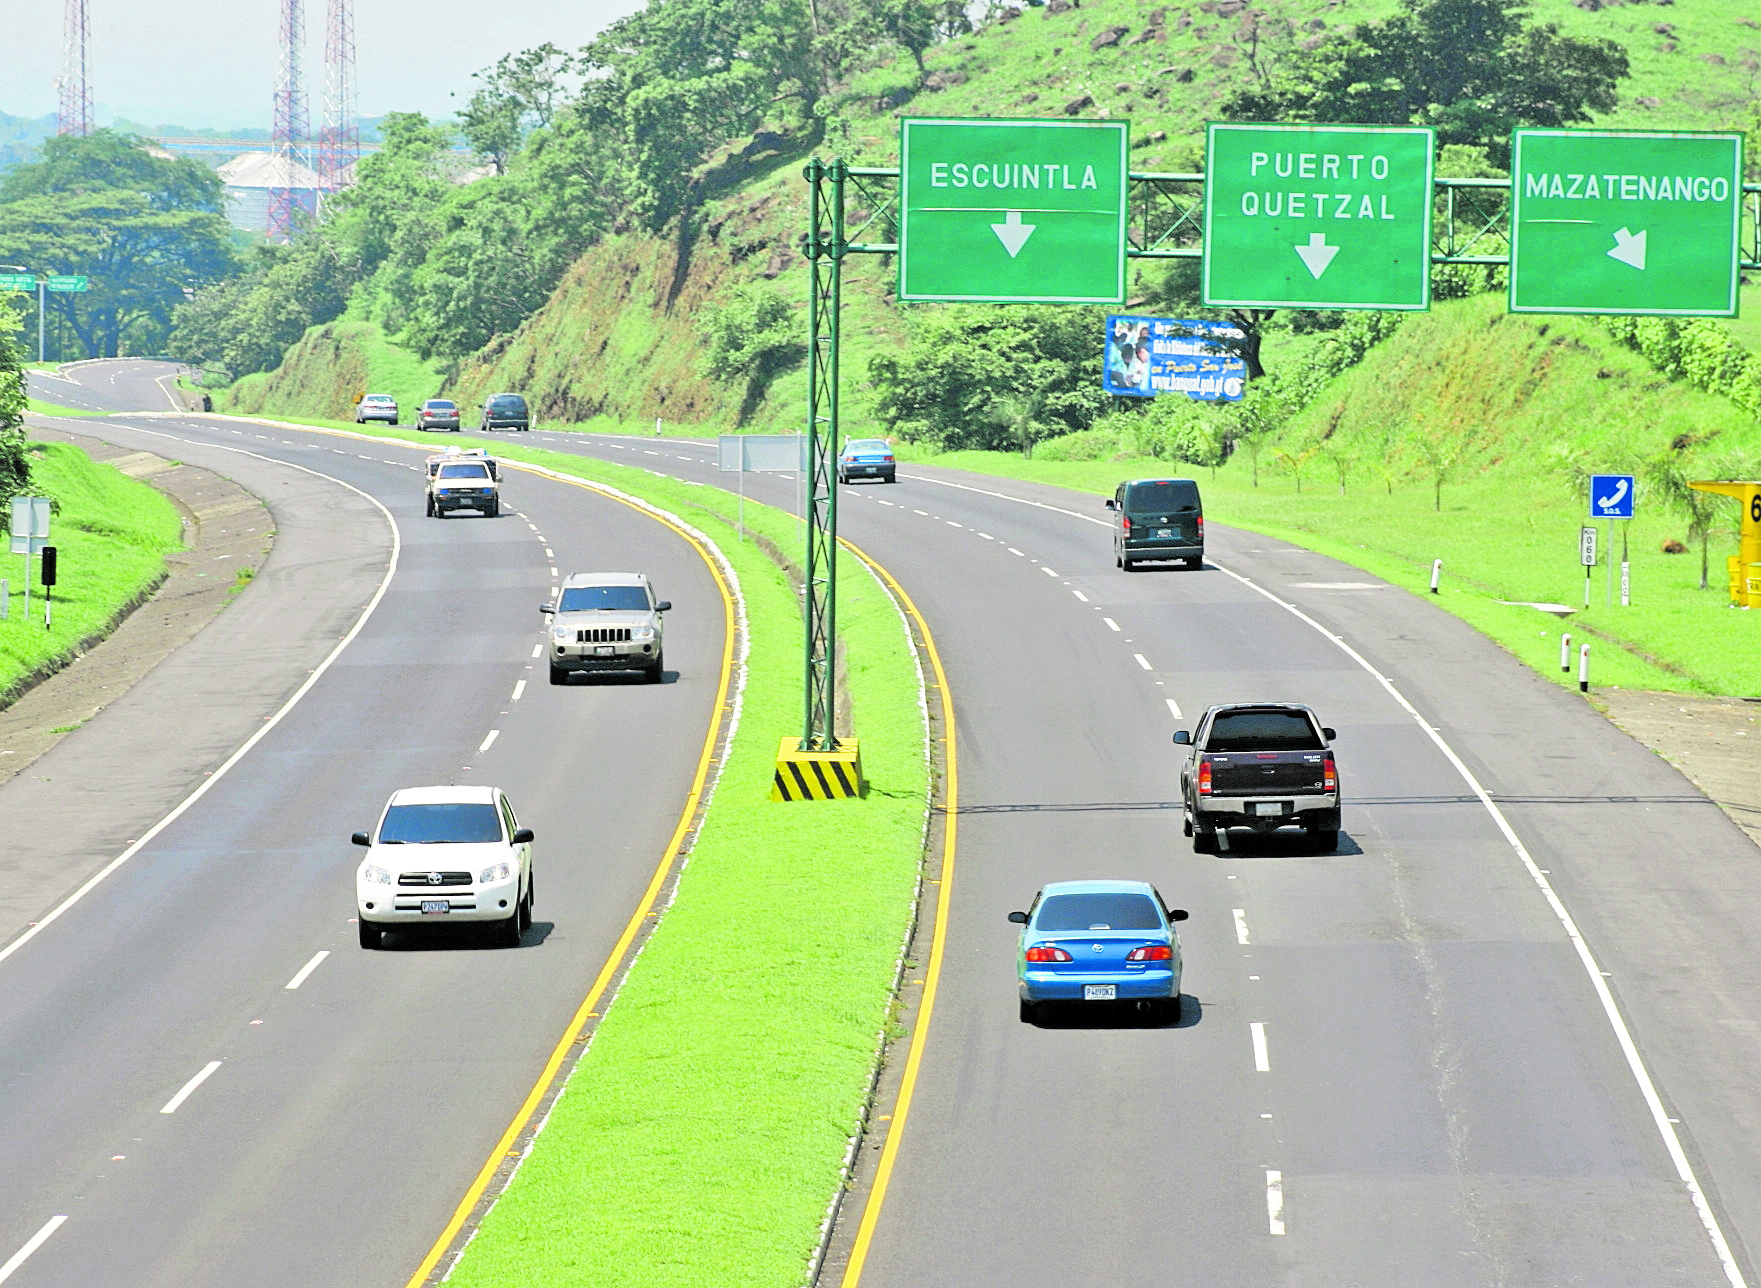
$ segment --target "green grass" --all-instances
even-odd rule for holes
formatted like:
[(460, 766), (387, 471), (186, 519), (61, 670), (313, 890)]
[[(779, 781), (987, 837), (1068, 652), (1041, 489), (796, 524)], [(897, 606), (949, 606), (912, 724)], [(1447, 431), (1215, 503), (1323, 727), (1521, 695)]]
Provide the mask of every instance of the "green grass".
[(279, 414), (344, 419), (352, 423), (355, 396), (379, 392), (396, 397), (403, 419), (412, 421), (422, 401), (439, 394), (443, 381), (442, 368), (397, 345), (374, 323), (338, 321), (314, 327), (285, 355), (282, 364), (273, 371), (246, 376), (228, 388), (212, 391), (215, 410), (241, 414), (263, 414), (271, 407)]
[(23, 679), (69, 652), (86, 637), (107, 631), (123, 605), (157, 581), (163, 572), (165, 554), (181, 548), (181, 522), (173, 504), (152, 488), (92, 459), (71, 445), (37, 443), (30, 446), (33, 493), (53, 497), (60, 508), (51, 521), (51, 543), (58, 549), (58, 585), (54, 588), (52, 628), (44, 629), (40, 562), (33, 560), (29, 619), (24, 618), (23, 556), (9, 556), (5, 574), (10, 584), (9, 613), (0, 626), (0, 698), (12, 698)]
[[(514, 1181), (486, 1219), (449, 1282), (458, 1285), (715, 1285), (719, 1288), (787, 1288), (800, 1282), (864, 1106), (918, 880), (928, 772), (919, 678), (896, 608), (857, 560), (844, 556), (838, 609), (855, 734), (861, 741), (868, 795), (860, 801), (777, 804), (768, 799), (778, 741), (801, 728), (800, 603), (783, 569), (734, 529), (736, 497), (632, 468), (463, 434), (448, 441), (605, 483), (649, 499), (710, 535), (736, 567), (747, 605), (750, 650), (739, 727), (674, 899), (629, 975)], [(792, 556), (799, 548), (799, 527), (792, 515), (747, 501), (744, 525)], [(372, 435), (430, 444), (432, 436), (372, 425)]]
[(26, 411), (33, 414), (61, 417), (88, 417), (100, 414), (87, 410), (69, 408), (33, 398), (27, 398)]

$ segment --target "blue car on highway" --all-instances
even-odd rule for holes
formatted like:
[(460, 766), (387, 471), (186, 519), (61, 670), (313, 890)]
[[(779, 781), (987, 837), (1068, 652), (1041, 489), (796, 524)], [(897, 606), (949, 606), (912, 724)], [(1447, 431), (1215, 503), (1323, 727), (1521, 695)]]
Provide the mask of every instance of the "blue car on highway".
[(1156, 889), (1147, 882), (1122, 880), (1048, 882), (1040, 891), (1029, 910), (1009, 912), (1008, 920), (1021, 926), (1017, 956), (1021, 1020), (1036, 1022), (1046, 1002), (1087, 1004), (1129, 1002), (1162, 1011), (1170, 1020), (1178, 1020), (1181, 1009), (1181, 949), (1173, 923), (1188, 919), (1185, 909), (1168, 909)]

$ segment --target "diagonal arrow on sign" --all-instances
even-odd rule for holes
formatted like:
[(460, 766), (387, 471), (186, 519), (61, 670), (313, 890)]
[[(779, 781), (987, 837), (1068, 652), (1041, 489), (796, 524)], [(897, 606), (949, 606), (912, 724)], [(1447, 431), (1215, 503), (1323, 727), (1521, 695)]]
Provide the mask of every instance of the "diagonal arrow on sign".
[(1327, 245), (1325, 234), (1317, 233), (1310, 235), (1308, 244), (1294, 246), (1295, 250), (1315, 279), (1319, 280), (1339, 251), (1341, 247)]
[(1016, 257), (1034, 231), (1037, 225), (1022, 223), (1022, 211), (1007, 211), (1004, 224), (992, 224), (991, 227), (1012, 259)]
[(1608, 256), (1642, 271), (1645, 267), (1647, 232), (1631, 233), (1628, 228), (1623, 226), (1614, 235), (1616, 246), (1607, 252)]

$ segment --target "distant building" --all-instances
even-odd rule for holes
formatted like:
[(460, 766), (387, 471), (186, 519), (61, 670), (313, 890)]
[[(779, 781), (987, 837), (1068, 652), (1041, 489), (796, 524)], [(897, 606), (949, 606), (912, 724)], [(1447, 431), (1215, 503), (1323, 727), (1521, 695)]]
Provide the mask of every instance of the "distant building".
[(320, 178), (314, 170), (296, 161), (284, 160), (269, 152), (248, 152), (237, 156), (220, 167), (217, 172), (224, 186), (227, 202), (227, 216), (232, 226), (261, 234), (267, 230), (269, 197), (272, 190), (284, 188), (294, 192), (296, 205), (310, 213), (315, 213), (321, 186)]

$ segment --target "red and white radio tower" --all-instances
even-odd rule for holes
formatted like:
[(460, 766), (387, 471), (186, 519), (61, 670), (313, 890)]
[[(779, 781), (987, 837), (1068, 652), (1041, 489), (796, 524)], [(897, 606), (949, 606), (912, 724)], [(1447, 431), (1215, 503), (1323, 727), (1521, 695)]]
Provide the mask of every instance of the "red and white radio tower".
[(65, 0), (64, 19), (64, 60), (62, 73), (58, 81), (59, 98), (58, 134), (87, 136), (93, 129), (93, 102), (88, 80), (89, 17), (86, 0)]
[(351, 167), (359, 155), (359, 138), (355, 99), (355, 52), (351, 0), (328, 0), (324, 55), (325, 63), (323, 123), (319, 144), (320, 203), (352, 181)]
[(303, 0), (280, 0), (280, 56), (272, 123), (273, 185), (269, 190), (267, 232), (270, 241), (287, 243), (292, 238), (305, 212), (304, 185), (298, 181), (306, 169), (299, 152), (309, 144), (308, 110), (302, 72)]

